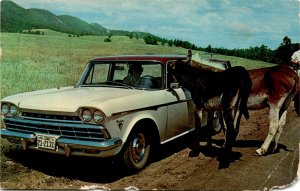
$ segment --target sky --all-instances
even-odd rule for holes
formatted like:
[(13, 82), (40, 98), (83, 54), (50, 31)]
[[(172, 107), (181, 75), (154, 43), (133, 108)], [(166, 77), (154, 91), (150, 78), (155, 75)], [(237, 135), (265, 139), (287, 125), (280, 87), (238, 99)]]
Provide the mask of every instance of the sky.
[(214, 48), (246, 48), (264, 45), (272, 49), (276, 49), (280, 44), (285, 36), (288, 36), (294, 44), (300, 42), (300, 0), (14, 0), (12, 1), (25, 8), (36, 8), (45, 9), (56, 15), (69, 15), (77, 17), (89, 23), (97, 23), (108, 29), (149, 32), (160, 37), (173, 40), (178, 39), (191, 42), (200, 47), (206, 47), (210, 45)]

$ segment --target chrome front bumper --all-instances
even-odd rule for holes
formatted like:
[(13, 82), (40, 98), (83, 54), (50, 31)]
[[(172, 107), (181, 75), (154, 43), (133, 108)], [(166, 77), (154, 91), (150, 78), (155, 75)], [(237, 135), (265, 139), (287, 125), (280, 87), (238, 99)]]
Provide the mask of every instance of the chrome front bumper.
[(16, 143), (22, 145), (22, 149), (28, 149), (26, 148), (44, 151), (53, 153), (64, 154), (68, 156), (70, 155), (89, 156), (95, 156), (95, 157), (99, 156), (110, 157), (106, 154), (102, 154), (103, 151), (108, 151), (117, 148), (122, 145), (122, 140), (118, 138), (113, 138), (103, 141), (99, 142), (82, 140), (77, 140), (68, 138), (60, 137), (56, 140), (57, 145), (56, 150), (42, 149), (37, 147), (36, 144), (37, 136), (33, 133), (23, 133), (9, 130), (5, 129), (1, 129), (0, 134), (1, 138), (5, 138), (11, 142)]

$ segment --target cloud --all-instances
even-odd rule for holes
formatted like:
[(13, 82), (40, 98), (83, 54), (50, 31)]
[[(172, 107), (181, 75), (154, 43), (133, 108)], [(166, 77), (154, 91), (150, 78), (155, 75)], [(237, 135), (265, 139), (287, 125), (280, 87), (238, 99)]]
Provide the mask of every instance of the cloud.
[(292, 42), (299, 41), (299, 3), (294, 0), (254, 0), (250, 1), (230, 0), (83, 0), (74, 0), (70, 1), (64, 0), (12, 0), (25, 8), (37, 8), (46, 9), (58, 15), (65, 14), (71, 15), (79, 18), (89, 23), (95, 22), (107, 28), (134, 31), (139, 31), (150, 32), (165, 38), (188, 40), (195, 44), (205, 46), (209, 44), (221, 47), (240, 47), (259, 46), (264, 43), (270, 47), (276, 48), (284, 36), (289, 36), (292, 40)]
[(236, 35), (245, 36), (252, 36), (254, 32), (254, 29), (248, 25), (247, 24), (235, 21), (236, 22), (230, 23), (232, 24), (228, 27), (232, 29), (232, 31), (231, 32)]

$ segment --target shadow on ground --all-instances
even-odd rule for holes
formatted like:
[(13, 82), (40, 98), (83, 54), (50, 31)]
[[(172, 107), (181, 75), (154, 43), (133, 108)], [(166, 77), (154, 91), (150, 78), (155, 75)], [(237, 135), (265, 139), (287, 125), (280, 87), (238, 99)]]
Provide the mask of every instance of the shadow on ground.
[[(106, 159), (86, 157), (82, 157), (59, 155), (51, 154), (37, 151), (29, 150), (23, 151), (20, 149), (14, 149), (6, 152), (5, 156), (18, 163), (26, 167), (31, 170), (32, 169), (43, 173), (50, 176), (59, 177), (64, 177), (73, 180), (78, 180), (87, 182), (100, 183), (110, 183), (118, 180), (124, 177), (129, 175), (125, 170), (121, 168), (120, 164), (114, 159)], [(186, 148), (187, 146), (187, 138), (186, 136), (162, 145), (159, 153), (153, 162), (157, 162), (174, 154)]]
[[(70, 179), (96, 183), (111, 183), (129, 175), (128, 174), (116, 161), (117, 160), (83, 157), (67, 157), (63, 155), (55, 155), (42, 152), (32, 151), (11, 150), (5, 153), (5, 156), (21, 164), (29, 169), (32, 169), (54, 177), (65, 177)], [(224, 168), (228, 168), (230, 164), (242, 157), (242, 154), (238, 152), (233, 152), (228, 156), (224, 156), (222, 152), (221, 146), (225, 140), (212, 139), (214, 146), (210, 147), (202, 146), (200, 152), (208, 157), (215, 158), (219, 163), (219, 169)], [(158, 162), (188, 147), (189, 146), (190, 134), (182, 137), (161, 146), (159, 154), (153, 162)], [(262, 141), (248, 140), (238, 140), (233, 146), (242, 148), (247, 147), (259, 147), (262, 143)], [(286, 149), (284, 145), (279, 145), (277, 149)]]

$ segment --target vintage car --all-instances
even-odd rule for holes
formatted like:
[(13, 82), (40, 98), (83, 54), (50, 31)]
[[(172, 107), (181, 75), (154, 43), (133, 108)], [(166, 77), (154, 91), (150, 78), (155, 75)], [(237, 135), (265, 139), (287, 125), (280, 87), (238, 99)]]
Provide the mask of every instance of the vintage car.
[[(96, 157), (102, 158), (120, 156), (129, 171), (138, 171), (144, 167), (153, 151), (158, 146), (188, 133), (194, 130), (194, 105), (189, 92), (174, 82), (174, 78), (168, 73), (168, 65), (178, 59), (186, 59), (185, 55), (132, 55), (130, 56), (119, 56), (101, 57), (89, 61), (78, 82), (74, 87), (62, 87), (18, 94), (6, 97), (1, 100), (1, 110), (5, 127), (0, 131), (1, 137), (20, 145), (24, 149), (31, 149), (60, 154)], [(209, 121), (218, 121), (218, 116), (212, 115), (209, 119), (206, 112), (202, 112), (202, 126), (207, 125)]]

